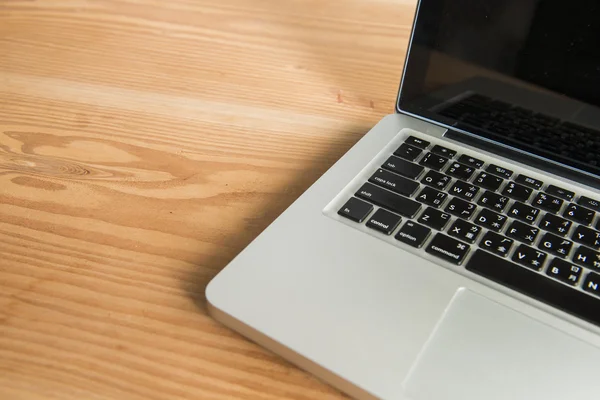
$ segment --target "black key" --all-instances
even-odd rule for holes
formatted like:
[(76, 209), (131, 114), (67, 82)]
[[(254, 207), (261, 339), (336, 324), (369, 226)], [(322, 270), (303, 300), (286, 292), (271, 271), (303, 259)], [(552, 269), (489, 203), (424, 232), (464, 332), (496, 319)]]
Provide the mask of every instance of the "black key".
[(576, 202), (584, 207), (598, 211), (600, 211), (600, 201), (596, 200), (590, 198), (585, 196), (581, 196)]
[(435, 171), (430, 171), (422, 178), (421, 182), (424, 184), (435, 188), (441, 190), (445, 189), (451, 180), (449, 176), (443, 174)]
[(540, 271), (547, 257), (547, 254), (526, 245), (521, 244), (517, 249), (513, 255), (512, 260), (519, 264), (535, 270)]
[(378, 187), (369, 183), (365, 183), (356, 193), (355, 196), (371, 202), (379, 206), (386, 208), (403, 216), (411, 218), (416, 214), (421, 207), (420, 203), (414, 201), (397, 195), (384, 189)]
[(580, 278), (582, 273), (582, 268), (579, 266), (573, 265), (563, 260), (558, 258), (554, 258), (551, 262), (547, 270), (547, 275), (566, 283), (572, 285), (576, 285)]
[(552, 214), (547, 213), (542, 220), (539, 225), (543, 229), (554, 233), (560, 235), (564, 236), (569, 230), (572, 224), (572, 222)]
[(394, 155), (410, 161), (414, 161), (422, 152), (422, 150), (418, 148), (405, 143), (404, 142), (394, 153)]
[(554, 185), (551, 185), (546, 188), (546, 192), (549, 194), (556, 196), (569, 201), (573, 200), (575, 193), (571, 191), (558, 187)]
[(579, 247), (574, 254), (572, 258), (573, 262), (590, 268), (594, 268), (600, 270), (600, 253), (594, 251), (588, 248), (583, 246), (579, 246)]
[(504, 180), (503, 179), (487, 173), (485, 172), (481, 172), (476, 179), (474, 183), (487, 189), (492, 191), (496, 191), (500, 187)]
[(422, 149), (426, 149), (430, 144), (430, 142), (417, 138), (413, 136), (409, 136), (405, 141), (405, 143), (415, 146)]
[(456, 181), (454, 185), (451, 188), (449, 192), (452, 195), (469, 201), (473, 199), (480, 189), (476, 186), (462, 181)]
[(538, 273), (519, 266), (511, 262), (481, 250), (477, 250), (467, 264), (466, 269), (519, 292), (584, 320), (600, 326), (600, 301), (591, 296), (549, 279)]
[(572, 238), (574, 241), (596, 249), (600, 251), (600, 232), (594, 230), (581, 225), (577, 227), (572, 236)]
[(471, 247), (459, 241), (440, 233), (438, 233), (431, 242), (427, 248), (426, 252), (456, 265), (461, 265), (470, 249)]
[(507, 234), (510, 237), (529, 244), (533, 244), (538, 235), (540, 230), (531, 226), (518, 221), (514, 221), (508, 229)]
[(478, 201), (478, 204), (483, 206), (494, 210), (498, 212), (502, 212), (506, 206), (509, 200), (509, 198), (490, 191), (486, 191), (482, 195)]
[(542, 238), (538, 246), (540, 249), (561, 257), (566, 257), (569, 253), (573, 245), (572, 241), (562, 238), (551, 233), (546, 233)]
[(401, 217), (395, 214), (389, 212), (383, 209), (378, 209), (372, 217), (367, 220), (366, 226), (386, 234), (386, 235), (390, 235), (400, 222), (401, 221)]
[(461, 164), (457, 162), (453, 162), (450, 166), (446, 172), (448, 175), (464, 180), (469, 180), (475, 171), (476, 170), (472, 167)]
[(600, 296), (600, 275), (596, 274), (597, 273), (590, 272), (586, 277), (585, 282), (584, 280), (583, 288), (584, 290), (597, 296)]
[(542, 187), (544, 183), (541, 181), (527, 176), (522, 174), (519, 174), (515, 180), (515, 182), (528, 186), (535, 189), (540, 190)]
[(445, 209), (445, 211), (451, 214), (467, 220), (471, 218), (475, 211), (477, 207), (473, 204), (455, 197), (448, 204)]
[(540, 192), (532, 202), (533, 205), (549, 212), (555, 213), (559, 211), (563, 203), (563, 200), (545, 193)]
[(482, 228), (478, 226), (472, 224), (466, 221), (461, 219), (457, 219), (454, 223), (449, 230), (449, 235), (470, 243), (474, 243), (477, 238), (481, 232)]
[(513, 175), (513, 171), (507, 169), (493, 164), (490, 164), (486, 169), (486, 171), (492, 174), (508, 179)]
[(496, 233), (488, 231), (484, 236), (480, 242), (479, 246), (482, 248), (492, 252), (503, 257), (507, 256), (514, 242), (514, 241)]
[(573, 203), (570, 203), (567, 207), (563, 213), (564, 217), (584, 225), (590, 225), (595, 215), (595, 212)]
[(427, 153), (420, 162), (420, 165), (424, 166), (437, 171), (441, 170), (446, 164), (449, 161), (448, 158), (431, 153)]
[(505, 187), (502, 192), (503, 195), (522, 202), (526, 202), (531, 195), (533, 191), (532, 189), (514, 182), (509, 182)]
[(515, 202), (510, 209), (508, 213), (509, 216), (516, 219), (529, 223), (534, 223), (536, 219), (540, 213), (540, 210), (525, 204), (519, 202)]
[(444, 201), (448, 195), (445, 193), (426, 186), (416, 197), (415, 199), (428, 205), (437, 208), (439, 208)]
[(398, 240), (413, 247), (417, 248), (421, 248), (431, 233), (431, 229), (418, 224), (412, 221), (407, 221), (404, 225), (398, 232), (394, 238)]
[(487, 209), (483, 209), (478, 215), (475, 220), (475, 223), (486, 228), (496, 231), (500, 231), (503, 227), (507, 221), (507, 217), (503, 215), (494, 212)]
[(415, 179), (423, 172), (424, 168), (420, 166), (394, 156), (390, 156), (386, 162), (382, 165), (382, 169), (383, 168), (401, 175), (406, 177), (410, 179)]
[(354, 198), (350, 198), (338, 212), (339, 215), (347, 218), (353, 221), (360, 223), (367, 217), (374, 207), (370, 204), (353, 197)]
[(431, 151), (432, 153), (443, 156), (448, 158), (452, 158), (456, 156), (456, 151), (437, 145), (436, 144)]
[(421, 215), (417, 222), (437, 230), (443, 230), (449, 221), (450, 219), (450, 215), (446, 213), (442, 212), (431, 207), (428, 207)]
[(464, 154), (459, 157), (458, 161), (461, 163), (468, 165), (477, 169), (481, 168), (484, 164), (484, 162), (483, 161), (467, 155), (465, 154)]
[(372, 183), (408, 197), (409, 197), (420, 187), (419, 183), (402, 177), (379, 168), (368, 181)]

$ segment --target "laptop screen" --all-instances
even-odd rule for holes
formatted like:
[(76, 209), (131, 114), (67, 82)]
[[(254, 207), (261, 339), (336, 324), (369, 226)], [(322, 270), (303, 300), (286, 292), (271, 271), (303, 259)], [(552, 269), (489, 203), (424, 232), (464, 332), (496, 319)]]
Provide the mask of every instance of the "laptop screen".
[(398, 105), (399, 110), (440, 123), (454, 130), (478, 136), (600, 176), (600, 2), (596, 0), (559, 1), (554, 0), (421, 0)]

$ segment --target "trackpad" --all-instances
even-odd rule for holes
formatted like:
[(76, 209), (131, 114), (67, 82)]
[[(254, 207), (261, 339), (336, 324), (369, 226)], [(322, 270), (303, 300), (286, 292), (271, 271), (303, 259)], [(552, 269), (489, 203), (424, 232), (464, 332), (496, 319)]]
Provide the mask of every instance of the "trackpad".
[(404, 388), (411, 399), (420, 400), (535, 400), (600, 399), (600, 349), (557, 330), (475, 293), (463, 289), (458, 292), (417, 360), (404, 384)]

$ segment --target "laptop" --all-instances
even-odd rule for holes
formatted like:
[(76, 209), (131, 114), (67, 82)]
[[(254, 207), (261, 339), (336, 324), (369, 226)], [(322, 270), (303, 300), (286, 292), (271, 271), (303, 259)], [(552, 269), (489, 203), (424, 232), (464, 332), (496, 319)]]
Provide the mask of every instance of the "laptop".
[(560, 2), (540, 0), (421, 0), (417, 9), (395, 113), (384, 118), (241, 253), (207, 287), (206, 294), (213, 317), (353, 397), (361, 399), (429, 400), (600, 399), (600, 44), (600, 3), (589, 1)]

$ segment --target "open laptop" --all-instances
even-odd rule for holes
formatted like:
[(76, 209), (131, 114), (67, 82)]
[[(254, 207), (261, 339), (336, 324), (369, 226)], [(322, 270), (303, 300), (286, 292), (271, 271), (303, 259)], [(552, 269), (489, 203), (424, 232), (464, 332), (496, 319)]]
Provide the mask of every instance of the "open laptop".
[(502, 0), (422, 0), (418, 7), (395, 115), (386, 116), (212, 281), (206, 291), (213, 317), (354, 397), (410, 400), (600, 399), (600, 75), (600, 3), (592, 1)]

